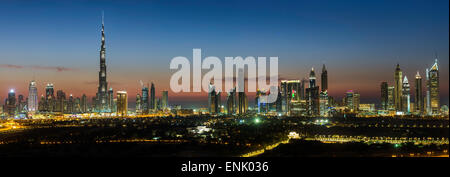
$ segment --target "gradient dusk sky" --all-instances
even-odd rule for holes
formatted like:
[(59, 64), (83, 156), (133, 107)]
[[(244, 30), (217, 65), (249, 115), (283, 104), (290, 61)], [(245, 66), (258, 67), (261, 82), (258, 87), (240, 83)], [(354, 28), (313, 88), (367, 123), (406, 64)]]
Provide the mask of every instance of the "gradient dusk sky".
[[(378, 103), (381, 82), (386, 81), (392, 86), (395, 67), (398, 62), (414, 90), (414, 76), (418, 70), (425, 79), (425, 69), (433, 64), (436, 52), (438, 56), (440, 74), (441, 104), (448, 104), (449, 91), (449, 0), (379, 0), (373, 1), (363, 0), (263, 1), (252, 0), (246, 1), (109, 1), (0, 1), (0, 99), (4, 100), (10, 89), (15, 89), (17, 94), (28, 95), (28, 82), (34, 79), (38, 82), (39, 95), (44, 93), (45, 84), (49, 82), (54, 83), (56, 91), (62, 89), (68, 94), (94, 96), (97, 90), (98, 80), (101, 19), (101, 11), (105, 14), (106, 55), (109, 85), (116, 90), (128, 90), (130, 102), (134, 102), (136, 94), (140, 89), (139, 80), (155, 83), (158, 98), (163, 90), (169, 90), (169, 80), (173, 71), (169, 70), (170, 59), (177, 56), (184, 56), (192, 60), (192, 48), (202, 48), (202, 56), (216, 56), (222, 59), (226, 56), (279, 56), (279, 79), (299, 79), (306, 77), (312, 67), (316, 68), (316, 75), (320, 75), (322, 64), (327, 65), (330, 95), (339, 99), (348, 90), (353, 89), (361, 94), (361, 102), (371, 102)], [(207, 93), (174, 93), (169, 91), (170, 104), (195, 105), (207, 105)]]

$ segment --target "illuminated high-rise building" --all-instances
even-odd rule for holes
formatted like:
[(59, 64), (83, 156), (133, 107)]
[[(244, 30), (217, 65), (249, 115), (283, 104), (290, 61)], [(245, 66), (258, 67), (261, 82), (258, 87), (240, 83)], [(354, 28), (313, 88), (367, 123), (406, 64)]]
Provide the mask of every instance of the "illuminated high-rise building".
[(148, 114), (149, 112), (149, 88), (142, 84), (142, 103), (141, 101), (142, 107), (142, 111), (144, 114)]
[(66, 97), (65, 93), (61, 90), (59, 90), (57, 91), (56, 102), (56, 107), (55, 112), (64, 113), (65, 108), (66, 104)]
[(306, 94), (308, 110), (308, 115), (312, 116), (316, 116), (320, 115), (320, 105), (319, 103), (320, 99), (319, 90), (319, 86), (316, 86), (316, 78), (314, 70), (314, 68), (312, 68), (309, 77), (309, 88), (306, 89)]
[(232, 115), (230, 114), (235, 114), (236, 112), (236, 88), (233, 89), (229, 91), (231, 92), (228, 92), (227, 101), (227, 114)]
[(387, 110), (392, 111), (396, 110), (395, 109), (394, 95), (395, 87), (393, 86), (388, 86), (388, 101)]
[[(161, 109), (165, 110), (165, 109), (169, 108), (168, 93), (168, 91), (162, 91), (161, 107)], [(218, 95), (219, 95), (220, 98), (220, 91)]]
[(419, 71), (417, 71), (417, 73), (415, 77), (415, 100), (414, 98), (415, 104), (415, 112), (420, 114), (423, 113), (423, 98), (422, 83), (422, 79), (419, 73)]
[[(237, 98), (237, 114), (242, 115), (240, 114), (244, 114), (247, 112), (248, 104), (247, 96), (245, 92), (245, 82), (243, 82), (237, 81)], [(244, 78), (244, 71), (241, 67), (238, 71), (238, 78)]]
[(150, 91), (150, 108), (153, 112), (154, 111), (157, 109), (156, 104), (157, 104), (156, 100), (155, 91), (155, 87), (152, 81)]
[(87, 96), (84, 94), (83, 93), (81, 100), (81, 112), (83, 113), (87, 113), (88, 111), (88, 105)]
[(45, 102), (45, 111), (48, 112), (53, 112), (55, 109), (55, 100), (54, 91), (54, 87), (52, 83), (48, 83), (45, 90), (46, 91)]
[(352, 113), (355, 109), (354, 98), (354, 94), (353, 90), (350, 90), (346, 92), (345, 101), (345, 105)]
[(430, 115), (438, 115), (440, 110), (439, 86), (439, 70), (438, 66), (437, 59), (436, 57), (435, 62), (429, 70), (427, 68), (427, 113)]
[(113, 88), (110, 88), (108, 91), (108, 97), (107, 102), (108, 100), (108, 107), (110, 108), (108, 108), (110, 112), (115, 112), (114, 109), (115, 111), (114, 98), (114, 93)]
[(327, 90), (324, 90), (320, 92), (320, 98), (319, 102), (320, 106), (319, 111), (320, 109), (320, 116), (324, 117), (328, 117), (329, 115), (329, 99), (328, 95)]
[(5, 110), (10, 117), (14, 117), (16, 112), (16, 101), (15, 92), (12, 88), (8, 94), (8, 97), (5, 102)]
[(104, 28), (104, 24), (103, 15), (102, 17), (102, 23), (101, 38), (100, 59), (100, 60), (99, 83), (97, 95), (97, 99), (98, 103), (97, 104), (98, 112), (110, 112), (110, 108), (108, 105), (108, 86), (107, 79), (106, 58), (106, 54), (105, 39)]
[(384, 110), (388, 110), (388, 83), (386, 82), (382, 82), (381, 85), (381, 109)]
[(290, 112), (291, 106), (291, 102), (295, 100), (296, 101), (300, 100), (300, 96), (298, 93), (300, 92), (301, 88), (301, 84), (300, 80), (282, 80), (280, 85), (281, 85), (282, 105), (282, 109), (284, 113), (289, 115), (291, 111)]
[(117, 103), (116, 101), (117, 109), (117, 113), (116, 111), (117, 116), (121, 116), (122, 117), (127, 116), (128, 110), (127, 92), (125, 91), (117, 91)]
[(217, 96), (216, 92), (215, 87), (212, 83), (209, 84), (208, 97), (209, 113), (214, 114), (218, 113), (218, 103)]
[(28, 102), (27, 106), (28, 108), (28, 112), (32, 113), (36, 113), (38, 110), (38, 96), (36, 83), (34, 80), (30, 82), (29, 87), (28, 98)]
[(322, 87), (321, 91), (324, 92), (322, 91), (327, 91), (328, 89), (328, 78), (327, 71), (324, 63), (323, 66), (321, 76), (321, 89)]
[(410, 95), (410, 86), (407, 77), (405, 76), (402, 85), (403, 83), (402, 92), (402, 111), (405, 113), (409, 113), (411, 112)]
[(136, 114), (142, 114), (142, 99), (139, 93), (136, 95), (136, 99), (135, 110)]
[(397, 111), (401, 111), (402, 109), (402, 97), (403, 89), (402, 76), (402, 72), (398, 63), (397, 66), (395, 70), (394, 81), (394, 89), (395, 87), (394, 93), (394, 97), (395, 107)]

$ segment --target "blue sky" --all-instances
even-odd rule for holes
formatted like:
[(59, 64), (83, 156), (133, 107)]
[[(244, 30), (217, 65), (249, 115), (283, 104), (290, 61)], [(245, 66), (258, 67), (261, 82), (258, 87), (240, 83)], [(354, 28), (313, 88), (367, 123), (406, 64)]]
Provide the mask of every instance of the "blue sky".
[[(346, 90), (352, 89), (360, 92), (363, 100), (375, 100), (379, 95), (379, 85), (383, 80), (393, 84), (393, 72), (398, 61), (411, 82), (418, 69), (424, 77), (424, 70), (433, 63), (435, 52), (439, 57), (443, 102), (448, 104), (449, 8), (449, 0), (396, 0), (358, 1), (354, 0), (278, 1), (112, 1), (6, 1), (0, 2), (0, 54), (1, 76), (0, 81), (1, 97), (13, 86), (25, 95), (28, 82), (34, 77), (43, 85), (47, 82), (53, 82), (59, 88), (75, 94), (87, 93), (89, 95), (95, 95), (100, 42), (101, 12), (105, 11), (105, 24), (107, 48), (108, 80), (116, 90), (127, 90), (132, 93), (131, 100), (139, 88), (139, 80), (156, 82), (157, 90), (169, 89), (168, 81), (170, 77), (169, 62), (174, 56), (183, 56), (192, 57), (192, 48), (201, 48), (205, 56), (279, 56), (280, 75), (284, 78), (298, 79), (306, 76), (312, 66), (319, 69), (323, 63), (328, 66), (330, 94), (340, 98)], [(60, 71), (28, 66), (65, 67), (68, 71)], [(178, 97), (185, 99), (189, 94), (169, 95), (173, 98)], [(9, 67), (5, 65), (24, 66), (29, 69)]]

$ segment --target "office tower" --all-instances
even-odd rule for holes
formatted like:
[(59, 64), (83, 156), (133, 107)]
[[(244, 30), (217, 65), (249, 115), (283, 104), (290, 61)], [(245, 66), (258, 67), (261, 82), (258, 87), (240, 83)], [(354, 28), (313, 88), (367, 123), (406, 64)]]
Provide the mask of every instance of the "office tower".
[(46, 90), (46, 95), (45, 99), (46, 97), (45, 104), (45, 111), (48, 112), (53, 112), (54, 110), (55, 104), (54, 87), (52, 83), (48, 83), (45, 90)]
[(151, 86), (150, 93), (151, 91), (150, 100), (150, 109), (154, 111), (157, 109), (156, 104), (157, 104), (156, 101), (155, 92), (155, 88), (153, 83), (152, 81)]
[(405, 76), (403, 81), (402, 100), (402, 111), (405, 113), (410, 113), (411, 108), (410, 101), (410, 86), (407, 77)]
[(298, 93), (300, 92), (301, 88), (301, 84), (300, 80), (282, 80), (281, 83), (281, 94), (283, 99), (282, 100), (282, 109), (284, 113), (289, 115), (290, 114), (291, 102), (295, 100), (296, 101), (300, 100), (300, 96)]
[(142, 112), (142, 99), (139, 93), (136, 95), (136, 101), (135, 110), (136, 114), (141, 114)]
[(360, 101), (360, 94), (358, 93), (354, 93), (353, 97), (354, 99), (353, 103), (354, 105), (354, 111), (357, 112), (359, 111)]
[(238, 101), (237, 110), (237, 114), (245, 114), (247, 112), (248, 104), (247, 96), (246, 96), (245, 92), (238, 92)]
[(81, 99), (78, 97), (76, 97), (74, 103), (74, 113), (81, 113)]
[(17, 113), (25, 113), (26, 111), (26, 104), (24, 96), (21, 94), (18, 96)]
[(122, 117), (127, 116), (128, 108), (127, 96), (127, 92), (125, 91), (117, 91), (117, 103), (116, 101), (117, 107), (117, 116), (121, 116)]
[(350, 90), (346, 92), (345, 101), (344, 100), (346, 107), (351, 111), (349, 112), (354, 112), (355, 108), (354, 99), (354, 94), (353, 90)]
[[(245, 91), (245, 82), (243, 82), (237, 81), (237, 90), (238, 94), (237, 103), (237, 114), (242, 115), (240, 114), (245, 114), (247, 111), (248, 106), (248, 102), (247, 97)], [(241, 67), (238, 71), (238, 78), (245, 78), (244, 71)]]
[(218, 113), (218, 106), (217, 95), (215, 90), (215, 86), (210, 83), (209, 85), (208, 96), (208, 100), (209, 110), (210, 114), (214, 114)]
[(100, 60), (99, 82), (99, 83), (97, 95), (97, 102), (98, 100), (97, 107), (99, 112), (110, 112), (108, 104), (108, 94), (107, 90), (108, 86), (107, 80), (106, 59), (105, 37), (104, 30), (104, 26), (103, 15), (102, 18), (102, 26), (101, 35), (102, 35), (101, 39)]
[(108, 103), (108, 111), (110, 112), (114, 112), (113, 110), (115, 109), (114, 102), (114, 92), (112, 86), (108, 91), (108, 97), (107, 101)]
[(436, 57), (435, 62), (429, 70), (427, 70), (427, 103), (427, 108), (428, 106), (427, 111), (429, 115), (438, 115), (439, 113), (440, 106), (439, 89), (439, 71), (438, 67), (437, 58)]
[[(88, 105), (87, 96), (84, 94), (83, 93), (81, 100), (81, 112), (83, 113), (87, 113), (88, 111)], [(110, 107), (112, 105), (111, 103)]]
[(149, 88), (144, 86), (142, 83), (142, 110), (142, 111), (144, 114), (148, 114), (149, 112)]
[(388, 86), (388, 101), (387, 110), (394, 111), (395, 109), (395, 103), (394, 98), (395, 100), (394, 95), (395, 87), (393, 86)]
[(159, 97), (156, 101), (156, 107), (155, 105), (156, 109), (157, 110), (161, 110), (161, 100)]
[(422, 83), (422, 79), (419, 73), (419, 71), (417, 71), (417, 73), (415, 77), (415, 97), (414, 102), (415, 100), (415, 112), (420, 114), (423, 113), (423, 98)]
[(65, 94), (62, 90), (58, 90), (57, 93), (56, 100), (57, 98), (56, 103), (56, 107), (55, 112), (57, 112), (64, 113), (65, 107), (66, 98)]
[(28, 105), (28, 111), (31, 113), (36, 113), (38, 110), (38, 100), (36, 83), (34, 80), (30, 82), (29, 87), (28, 98), (28, 102), (27, 107)]
[(304, 78), (302, 79), (301, 80), (300, 89), (299, 93), (300, 91), (299, 96), (300, 94), (300, 99), (304, 100), (305, 98), (306, 100), (305, 95), (306, 81)]
[[(162, 95), (161, 108), (165, 110), (166, 108), (167, 110), (169, 106), (168, 99), (168, 91), (162, 91)], [(220, 92), (219, 95), (218, 93), (219, 97), (218, 100), (220, 97)]]
[(262, 103), (261, 100), (261, 96), (268, 96), (268, 93), (266, 91), (262, 91), (258, 89), (256, 94), (255, 101), (255, 108), (257, 109), (257, 113), (267, 113), (269, 110), (269, 105), (271, 104), (266, 103)]
[(321, 77), (321, 87), (322, 87), (321, 91), (324, 92), (322, 91), (327, 91), (328, 89), (328, 80), (327, 71), (324, 63), (323, 65)]
[(402, 102), (401, 104), (402, 96), (402, 91), (403, 93), (402, 85), (403, 87), (402, 78), (402, 72), (398, 63), (395, 71), (394, 80), (395, 83), (394, 88), (395, 88), (394, 92), (394, 96), (395, 108), (397, 111), (401, 111), (402, 109)]
[(329, 100), (327, 90), (324, 90), (320, 92), (320, 98), (319, 102), (320, 106), (320, 116), (324, 117), (328, 117), (329, 111)]
[(233, 89), (229, 91), (231, 92), (228, 92), (227, 101), (227, 114), (231, 115), (232, 114), (236, 113), (236, 88)]
[(67, 105), (67, 113), (73, 114), (75, 112), (74, 107), (75, 109), (74, 101), (75, 101), (72, 94), (70, 94), (69, 97)]
[(388, 83), (386, 82), (382, 82), (381, 85), (381, 109), (384, 110), (388, 110), (388, 102), (389, 98), (387, 97), (389, 97), (388, 92)]
[(5, 111), (7, 112), (8, 116), (13, 117), (15, 116), (16, 110), (16, 101), (15, 92), (12, 88), (8, 94), (8, 97), (5, 102)]
[(308, 115), (313, 116), (321, 115), (320, 114), (320, 106), (319, 102), (320, 98), (319, 92), (319, 88), (320, 87), (316, 86), (316, 79), (315, 75), (314, 68), (312, 68), (309, 77), (309, 87), (306, 91), (307, 97)]

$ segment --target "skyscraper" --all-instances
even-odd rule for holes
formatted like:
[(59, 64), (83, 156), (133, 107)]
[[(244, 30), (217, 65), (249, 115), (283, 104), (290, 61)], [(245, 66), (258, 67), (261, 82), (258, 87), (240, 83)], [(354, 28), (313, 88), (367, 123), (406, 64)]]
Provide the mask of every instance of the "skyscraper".
[(136, 114), (142, 114), (142, 99), (139, 93), (136, 95), (136, 101), (135, 110)]
[(316, 79), (315, 75), (314, 68), (312, 68), (309, 77), (309, 87), (306, 91), (307, 97), (308, 115), (312, 116), (316, 116), (320, 114), (319, 109), (320, 111), (320, 107), (319, 100), (320, 100), (319, 95), (319, 88), (320, 87), (316, 86)]
[(394, 94), (395, 90), (394, 86), (388, 86), (388, 101), (387, 110), (392, 111), (396, 110), (395, 109)]
[(228, 92), (227, 101), (227, 114), (229, 114), (230, 115), (235, 113), (236, 111), (236, 88), (233, 89), (229, 91), (231, 92)]
[(65, 107), (66, 98), (65, 93), (61, 90), (58, 90), (57, 92), (56, 109), (55, 113), (56, 112), (64, 113)]
[[(161, 108), (165, 110), (166, 109), (169, 107), (168, 96), (168, 91), (162, 91), (162, 95)], [(219, 95), (220, 97), (220, 92)]]
[(409, 113), (411, 112), (410, 95), (410, 86), (408, 81), (407, 76), (405, 76), (403, 81), (402, 94), (402, 111), (405, 113)]
[(328, 87), (328, 80), (327, 71), (324, 63), (323, 66), (321, 76), (321, 87), (322, 87), (321, 91), (327, 91)]
[(45, 90), (46, 90), (45, 105), (45, 111), (49, 112), (53, 112), (55, 107), (55, 100), (54, 91), (54, 87), (52, 83), (48, 83)]
[(427, 105), (428, 107), (428, 114), (431, 115), (438, 115), (439, 113), (440, 106), (439, 89), (439, 70), (437, 61), (437, 57), (434, 63), (427, 73), (427, 86), (429, 94), (427, 95), (429, 104)]
[(6, 100), (5, 105), (6, 111), (10, 117), (14, 117), (16, 112), (16, 101), (15, 92), (12, 88), (8, 94), (8, 98)]
[(31, 81), (29, 85), (28, 100), (28, 112), (32, 113), (36, 113), (38, 110), (38, 100), (36, 83), (33, 79), (33, 81)]
[(114, 109), (115, 109), (114, 100), (114, 93), (113, 88), (110, 88), (108, 91), (108, 98), (107, 100), (110, 113), (111, 112), (115, 112)]
[(208, 97), (209, 111), (211, 114), (215, 114), (218, 113), (218, 100), (217, 95), (215, 90), (215, 86), (211, 83), (209, 84)]
[(142, 85), (142, 111), (144, 114), (148, 114), (149, 112), (149, 88), (147, 87), (143, 84)]
[(353, 90), (350, 90), (346, 92), (345, 100), (345, 104), (348, 109), (352, 112), (355, 110), (354, 98), (354, 94)]
[(388, 108), (388, 83), (386, 82), (382, 82), (381, 85), (381, 109), (383, 110), (387, 110)]
[(395, 107), (397, 111), (401, 111), (402, 109), (402, 102), (401, 104), (402, 98), (402, 93), (403, 91), (402, 86), (403, 88), (402, 79), (402, 72), (398, 63), (395, 71), (394, 80), (395, 83), (394, 88), (395, 88), (394, 93), (394, 97)]
[(81, 100), (81, 112), (83, 113), (87, 113), (88, 111), (88, 105), (87, 96), (84, 94), (83, 93)]
[(282, 110), (283, 110), (285, 114), (290, 114), (291, 102), (295, 100), (296, 101), (298, 101), (300, 99), (299, 90), (301, 90), (301, 84), (300, 80), (283, 80), (281, 81), (281, 85), (282, 105)]
[(417, 73), (415, 77), (415, 97), (414, 102), (415, 100), (415, 112), (420, 114), (423, 113), (423, 98), (422, 83), (422, 79), (419, 73), (419, 71), (417, 71)]
[(127, 116), (128, 108), (127, 96), (127, 92), (125, 91), (117, 91), (117, 116), (121, 116), (122, 117)]
[(324, 90), (320, 92), (320, 98), (319, 102), (320, 106), (320, 116), (324, 117), (328, 117), (329, 111), (329, 103), (327, 90)]
[(157, 104), (156, 102), (155, 91), (155, 87), (153, 83), (152, 81), (151, 86), (150, 93), (151, 91), (150, 98), (150, 108), (153, 112), (154, 111), (157, 109), (156, 104)]
[(102, 26), (101, 35), (102, 35), (101, 39), (100, 60), (99, 82), (99, 85), (97, 95), (97, 99), (98, 103), (97, 106), (99, 110), (97, 111), (102, 112), (110, 112), (108, 104), (108, 92), (107, 90), (108, 86), (107, 81), (106, 60), (106, 55), (105, 57), (106, 52), (105, 43), (104, 24), (103, 15), (102, 17)]

